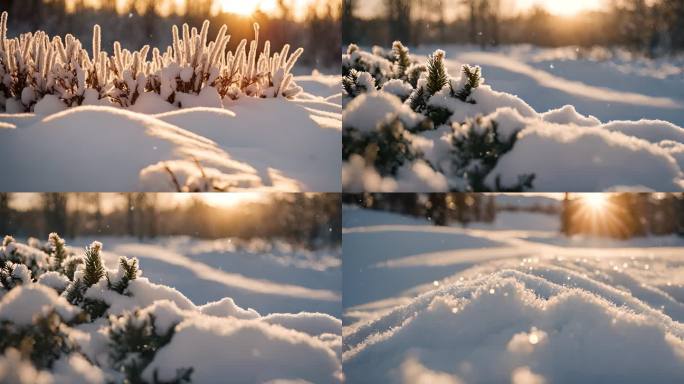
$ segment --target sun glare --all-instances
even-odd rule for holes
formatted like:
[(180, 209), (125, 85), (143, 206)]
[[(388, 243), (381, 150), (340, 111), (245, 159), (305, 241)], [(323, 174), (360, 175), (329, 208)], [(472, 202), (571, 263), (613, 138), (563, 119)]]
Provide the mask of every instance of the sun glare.
[(207, 204), (216, 207), (229, 207), (244, 203), (258, 201), (264, 199), (265, 195), (260, 193), (255, 193), (246, 192), (242, 193), (179, 193), (173, 195), (176, 201), (183, 203), (190, 199), (199, 197)]
[(599, 211), (605, 208), (607, 203), (607, 195), (600, 193), (589, 193), (581, 195), (582, 200), (585, 205), (589, 208), (595, 211)]
[(223, 12), (233, 13), (245, 16), (248, 16), (259, 10), (265, 13), (273, 13), (277, 8), (277, 4), (276, 0), (221, 0), (221, 8)]
[(589, 0), (518, 0), (518, 6), (523, 9), (528, 9), (537, 6), (544, 8), (552, 14), (564, 16), (571, 16), (587, 10), (595, 10), (600, 8), (604, 5), (605, 1)]

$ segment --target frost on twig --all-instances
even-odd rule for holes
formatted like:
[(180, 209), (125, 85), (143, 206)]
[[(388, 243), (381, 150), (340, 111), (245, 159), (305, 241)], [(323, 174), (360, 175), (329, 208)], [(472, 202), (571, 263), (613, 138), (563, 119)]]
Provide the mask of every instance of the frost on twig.
[(214, 39), (209, 41), (209, 22), (205, 20), (199, 31), (185, 24), (180, 28), (172, 27), (173, 43), (163, 51), (146, 45), (137, 51), (124, 50), (119, 42), (114, 42), (112, 56), (101, 49), (101, 29), (98, 24), (93, 27), (92, 49), (91, 53), (72, 35), (50, 37), (44, 32), (26, 33), (14, 38), (7, 37), (7, 11), (0, 16), (0, 110), (12, 113), (32, 111), (35, 104), (46, 95), (53, 95), (67, 106), (108, 102), (123, 107), (133, 106), (143, 93), (152, 92), (160, 95), (162, 99), (179, 106), (178, 93), (198, 95), (204, 87), (214, 87), (221, 98), (239, 99), (242, 95), (259, 98), (294, 97), (303, 90), (294, 81), (291, 71), (304, 49), (300, 48), (291, 53), (289, 43), (279, 51), (271, 53), (271, 43), (267, 41), (259, 48), (259, 26), (255, 23), (253, 41), (241, 40), (234, 52), (226, 49), (231, 37), (224, 24)]

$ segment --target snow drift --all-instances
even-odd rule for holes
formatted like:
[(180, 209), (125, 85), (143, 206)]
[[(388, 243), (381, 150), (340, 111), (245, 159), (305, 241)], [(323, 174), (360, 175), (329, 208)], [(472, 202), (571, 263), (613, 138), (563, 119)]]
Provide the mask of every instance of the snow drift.
[(679, 381), (684, 374), (684, 293), (681, 271), (684, 263), (682, 238), (643, 238), (627, 241), (574, 238), (562, 238), (549, 226), (550, 216), (546, 215), (528, 230), (521, 230), (520, 221), (531, 221), (531, 213), (510, 213), (502, 220), (511, 222), (501, 230), (483, 223), (475, 229), (430, 226), (427, 221), (386, 212), (345, 209), (349, 217), (344, 232), (345, 256), (345, 318), (343, 362), (347, 381), (363, 383), (384, 382), (406, 383), (421, 382), (466, 383), (510, 382), (514, 383), (639, 382), (667, 383)]
[[(72, 35), (51, 38), (43, 32), (29, 33), (13, 38), (6, 36), (7, 12), (0, 19), (0, 112), (0, 161), (5, 165), (1, 171), (0, 189), (18, 191), (233, 191), (243, 189), (293, 191), (340, 191), (340, 149), (341, 113), (339, 90), (332, 91), (340, 79), (313, 71), (310, 76), (295, 77), (291, 72), (302, 52), (300, 48), (291, 53), (289, 44), (272, 53), (269, 40), (260, 45), (258, 24), (252, 41), (242, 40), (234, 52), (225, 48), (230, 37), (224, 25), (212, 41), (208, 36), (208, 21), (198, 30), (185, 25), (173, 28), (173, 46), (162, 52), (148, 46), (132, 53), (115, 43), (112, 56), (100, 48), (100, 27), (94, 26), (92, 52), (87, 51)], [(308, 91), (296, 84), (300, 78)]]
[[(340, 107), (320, 97), (310, 95), (308, 99), (239, 100), (224, 108), (197, 107), (171, 111), (156, 115), (103, 106), (93, 106), (73, 108), (44, 117), (36, 115), (0, 115), (0, 120), (7, 118), (14, 128), (0, 130), (0, 159), (5, 166), (0, 172), (5, 188), (17, 191), (103, 191), (233, 191), (243, 189), (294, 191), (332, 191), (339, 190), (340, 152), (340, 134), (341, 120)], [(289, 122), (284, 127), (278, 120), (283, 118)], [(273, 112), (264, 115), (263, 107)]]

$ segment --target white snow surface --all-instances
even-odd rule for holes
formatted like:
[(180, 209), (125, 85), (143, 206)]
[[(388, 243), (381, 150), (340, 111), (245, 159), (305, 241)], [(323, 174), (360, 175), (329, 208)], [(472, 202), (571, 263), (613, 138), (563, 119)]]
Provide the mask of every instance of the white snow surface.
[[(584, 59), (573, 50), (547, 50), (526, 46), (506, 47), (486, 52), (467, 46), (421, 47), (410, 50), (421, 62), (438, 47), (446, 51), (445, 65), (452, 76), (458, 77), (463, 63), (481, 66), (486, 83), (475, 89), (470, 97), (476, 104), (463, 103), (446, 95), (447, 87), (431, 97), (429, 104), (452, 110), (451, 125), (439, 127), (435, 130), (406, 135), (415, 147), (434, 168), (437, 175), (430, 179), (447, 179), (447, 186), (442, 181), (429, 183), (412, 172), (406, 172), (413, 164), (404, 164), (395, 177), (379, 175), (358, 157), (343, 163), (343, 190), (351, 192), (369, 191), (386, 192), (439, 191), (446, 189), (463, 190), (464, 180), (453, 171), (450, 142), (460, 123), (480, 115), (498, 122), (505, 136), (518, 133), (518, 140), (511, 152), (504, 154), (485, 181), (485, 185), (494, 190), (498, 176), (502, 187), (513, 187), (522, 175), (535, 174), (532, 190), (541, 192), (634, 190), (643, 191), (684, 191), (684, 76), (666, 61), (626, 60), (617, 53), (612, 58), (599, 60), (599, 53)], [(383, 90), (354, 98), (344, 109), (343, 126), (366, 131), (374, 129), (380, 122), (397, 117), (410, 126), (417, 120), (392, 92)]]
[(558, 219), (544, 214), (507, 212), (499, 215), (494, 225), (478, 224), (476, 228), (434, 227), (425, 219), (409, 218), (397, 214), (344, 207), (344, 327), (343, 363), (347, 381), (357, 383), (389, 382), (400, 383), (474, 383), (507, 382), (515, 383), (638, 382), (669, 383), (680, 381), (684, 374), (684, 240), (676, 237), (638, 238), (626, 241), (579, 237), (567, 239), (557, 234)]
[[(144, 379), (152, 381), (155, 371), (160, 380), (172, 380), (178, 369), (193, 367), (192, 382), (220, 382), (229, 379), (236, 382), (261, 382), (280, 381), (329, 383), (341, 383), (344, 379), (341, 362), (341, 323), (339, 319), (341, 280), (337, 250), (311, 252), (295, 249), (283, 243), (258, 240), (246, 241), (229, 239), (212, 241), (178, 237), (143, 243), (125, 238), (103, 238), (104, 246), (101, 256), (112, 277), (120, 255), (135, 257), (140, 261), (143, 275), (129, 282), (127, 296), (106, 289), (107, 283), (105, 279), (87, 289), (85, 297), (103, 300), (110, 305), (105, 316), (121, 316), (138, 309), (141, 316), (153, 315), (156, 332), (163, 334), (173, 327), (175, 331), (170, 343), (160, 348), (143, 373)], [(15, 349), (9, 349), (0, 354), (0, 382), (33, 383), (87, 383), (118, 382), (122, 379), (107, 359), (106, 320), (99, 320), (89, 324), (65, 326), (64, 330), (81, 350), (61, 357), (50, 370), (41, 371), (19, 358)], [(54, 310), (65, 321), (71, 320), (81, 309), (70, 304), (52, 288), (62, 282), (47, 272), (38, 283), (26, 282), (0, 297), (0, 320), (13, 322), (17, 326), (31, 326), (33, 320)], [(90, 243), (90, 238), (67, 242), (74, 252), (84, 252), (76, 246)], [(243, 307), (246, 303), (257, 309)]]
[[(83, 106), (64, 110), (51, 99), (44, 100), (34, 114), (0, 114), (0, 129), (0, 143), (0, 163), (5, 165), (0, 171), (0, 189), (19, 191), (161, 191), (262, 190), (331, 192), (340, 190), (341, 104), (335, 101), (331, 83), (339, 84), (339, 77), (315, 74), (301, 77), (301, 82), (311, 93), (304, 92), (292, 100), (282, 98), (258, 99), (246, 97), (236, 100), (221, 100), (211, 87), (205, 88), (200, 95), (184, 95), (187, 108), (177, 109), (160, 99), (156, 94), (142, 95), (139, 102), (128, 110), (107, 106)], [(169, 170), (176, 177), (177, 187)]]

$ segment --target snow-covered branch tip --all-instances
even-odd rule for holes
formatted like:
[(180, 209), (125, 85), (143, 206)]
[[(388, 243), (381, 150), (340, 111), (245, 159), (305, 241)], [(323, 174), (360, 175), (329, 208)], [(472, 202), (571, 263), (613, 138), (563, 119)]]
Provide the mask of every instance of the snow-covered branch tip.
[(182, 108), (182, 94), (197, 95), (210, 88), (222, 98), (234, 100), (244, 95), (257, 98), (294, 97), (303, 90), (295, 83), (291, 71), (304, 49), (299, 48), (290, 53), (291, 45), (285, 44), (280, 51), (271, 53), (271, 43), (267, 41), (259, 48), (259, 26), (255, 23), (253, 41), (242, 40), (234, 51), (228, 50), (227, 45), (231, 38), (224, 24), (213, 40), (209, 40), (209, 21), (204, 21), (200, 30), (187, 24), (172, 27), (173, 44), (163, 51), (146, 45), (137, 51), (124, 50), (119, 42), (115, 42), (111, 56), (101, 48), (101, 29), (99, 25), (93, 26), (92, 49), (91, 53), (72, 35), (50, 37), (43, 31), (25, 33), (12, 39), (7, 36), (7, 12), (3, 12), (0, 18), (0, 110), (12, 113), (33, 111), (37, 102), (48, 97), (51, 103), (62, 103), (67, 107), (80, 105), (111, 104), (126, 107), (133, 106), (143, 93), (155, 93), (168, 102)]

